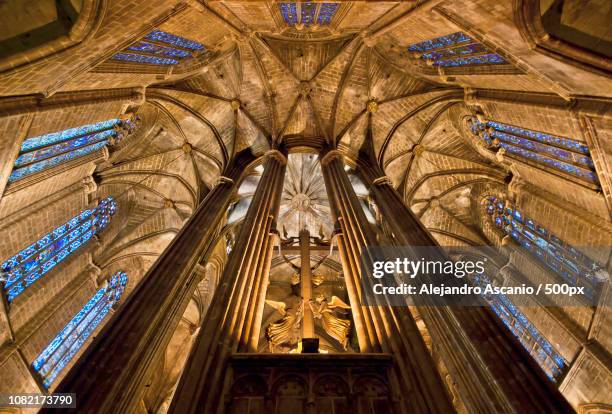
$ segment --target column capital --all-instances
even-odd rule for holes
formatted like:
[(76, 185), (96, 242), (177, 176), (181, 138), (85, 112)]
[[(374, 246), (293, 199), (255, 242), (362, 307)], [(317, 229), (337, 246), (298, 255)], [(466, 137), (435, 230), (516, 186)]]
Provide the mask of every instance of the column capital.
[(412, 151), (415, 156), (419, 156), (422, 155), (425, 150), (425, 149), (422, 144), (416, 144), (412, 149)]
[(206, 274), (206, 268), (200, 264), (198, 263), (196, 263), (193, 269), (193, 273), (197, 275), (197, 277), (198, 281), (202, 281), (205, 278)]
[(326, 166), (333, 160), (337, 158), (342, 159), (343, 156), (341, 152), (336, 149), (335, 149), (328, 151), (321, 159), (321, 165)]
[(269, 150), (263, 155), (266, 157), (273, 157), (275, 158), (284, 165), (286, 165), (287, 161), (287, 157), (280, 151), (276, 149), (271, 149), (273, 150)]
[(84, 192), (86, 195), (91, 194), (96, 192), (98, 188), (97, 184), (93, 176), (91, 175), (84, 177), (82, 180), (82, 184)]
[(104, 283), (101, 278), (102, 274), (102, 270), (94, 261), (92, 253), (87, 253), (87, 262), (83, 271), (87, 276), (93, 283), (96, 288), (99, 288)]
[(217, 179), (214, 186), (220, 185), (223, 184), (234, 184), (234, 180), (226, 176), (222, 176), (222, 175), (217, 178)]
[(386, 175), (375, 178), (372, 182), (373, 184), (377, 186), (388, 185), (393, 185), (391, 178)]

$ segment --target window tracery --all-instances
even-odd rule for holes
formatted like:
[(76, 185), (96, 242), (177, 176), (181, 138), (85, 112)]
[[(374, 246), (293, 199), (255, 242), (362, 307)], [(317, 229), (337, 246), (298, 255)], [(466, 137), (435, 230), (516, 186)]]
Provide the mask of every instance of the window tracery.
[(121, 140), (127, 134), (132, 133), (136, 126), (136, 120), (111, 119), (101, 122), (82, 126), (27, 139), (22, 144), (19, 155), (14, 164), (13, 170), (8, 181), (14, 182), (28, 176), (94, 152), (110, 144), (114, 144)]
[(89, 241), (93, 236), (107, 227), (117, 208), (116, 201), (111, 197), (104, 199), (94, 208), (85, 210), (64, 224), (58, 227), (15, 255), (4, 262), (0, 267), (0, 275), (4, 283), (3, 289), (10, 303), (29, 286), (47, 273), (63, 260)]
[[(541, 367), (549, 378), (557, 381), (567, 368), (567, 363), (561, 355), (556, 351), (552, 345), (531, 323), (528, 319), (514, 304), (505, 294), (488, 294), (483, 296), (494, 312), (514, 335)], [(475, 285), (484, 288), (491, 283), (488, 277), (483, 274), (476, 274), (473, 279)]]
[(78, 352), (87, 340), (105, 318), (115, 303), (119, 301), (125, 289), (128, 278), (125, 272), (118, 270), (110, 279), (83, 307), (66, 325), (38, 356), (31, 365), (41, 378), (44, 386), (48, 389), (57, 377)]
[(451, 67), (456, 67), (486, 65), (506, 64), (508, 62), (499, 55), (491, 52), (484, 46), (462, 32), (458, 32), (410, 45), (408, 49), (414, 56), (432, 66)]
[(279, 7), (283, 18), (287, 24), (291, 26), (302, 25), (306, 27), (309, 27), (315, 24), (323, 26), (331, 24), (331, 22), (338, 9), (339, 4), (337, 3), (296, 2), (280, 2)]
[(586, 255), (562, 240), (505, 201), (492, 196), (487, 199), (486, 210), (496, 227), (512, 237), (515, 241), (567, 282), (574, 286), (584, 286), (584, 294), (591, 299), (595, 298), (600, 280), (597, 275), (602, 269), (597, 263)]
[(198, 42), (175, 35), (159, 30), (154, 30), (135, 43), (129, 46), (113, 56), (110, 60), (156, 65), (176, 65), (182, 60), (206, 52), (205, 46)]
[(472, 117), (469, 122), (471, 131), (488, 148), (496, 151), (500, 149), (521, 159), (535, 163), (575, 177), (586, 182), (599, 185), (599, 181), (595, 169), (588, 147), (584, 144), (572, 139), (526, 129), (516, 126), (489, 120), (482, 122), (476, 117)]

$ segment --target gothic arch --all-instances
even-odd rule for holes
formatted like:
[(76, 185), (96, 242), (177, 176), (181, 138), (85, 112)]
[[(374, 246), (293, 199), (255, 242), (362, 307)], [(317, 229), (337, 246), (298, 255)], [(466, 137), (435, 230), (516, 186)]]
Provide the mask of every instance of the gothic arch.
[(33, 65), (39, 65), (44, 63), (44, 59), (53, 54), (64, 53), (68, 52), (82, 43), (90, 42), (95, 37), (96, 33), (105, 17), (108, 6), (108, 0), (83, 0), (82, 7), (77, 19), (72, 26), (69, 33), (53, 40), (17, 54), (6, 57), (0, 60), (0, 74), (11, 74)]
[(595, 52), (568, 42), (568, 41), (548, 32), (542, 22), (542, 15), (540, 9), (540, 2), (529, 0), (514, 0), (513, 7), (515, 21), (522, 37), (532, 49), (551, 57), (569, 64), (578, 66), (586, 70), (607, 75), (612, 71), (612, 65), (608, 59)]

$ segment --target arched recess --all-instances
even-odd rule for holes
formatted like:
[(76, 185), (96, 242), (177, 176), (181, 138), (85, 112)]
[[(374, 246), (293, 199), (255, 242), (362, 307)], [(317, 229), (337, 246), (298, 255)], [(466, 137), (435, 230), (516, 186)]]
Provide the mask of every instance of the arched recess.
[(41, 7), (37, 8), (39, 12), (33, 20), (31, 13), (21, 13), (31, 18), (21, 23), (14, 20), (18, 15), (20, 7), (31, 9), (26, 0), (6, 1), (0, 9), (8, 8), (1, 13), (11, 22), (3, 22), (0, 26), (5, 28), (0, 32), (0, 73), (18, 71), (24, 66), (37, 63), (52, 54), (59, 53), (71, 48), (82, 42), (92, 39), (99, 28), (107, 10), (109, 0), (64, 0), (58, 1), (50, 0), (40, 1)]
[(301, 414), (306, 414), (307, 406), (307, 402), (308, 386), (307, 382), (303, 379), (296, 375), (286, 375), (277, 380), (277, 381), (272, 388), (272, 395), (274, 402), (274, 414), (282, 414), (286, 413)]
[(378, 378), (370, 376), (358, 378), (353, 385), (353, 393), (357, 396), (358, 413), (368, 413), (377, 414), (390, 413), (394, 412), (391, 401), (389, 388), (385, 383)]
[[(603, 38), (606, 34), (597, 31), (604, 30), (609, 27), (609, 2), (588, 2), (577, 0), (514, 0), (514, 12), (515, 22), (523, 38), (531, 48), (548, 56), (593, 72), (609, 75), (612, 70), (612, 63), (609, 59), (612, 55), (612, 41)], [(575, 16), (566, 16), (573, 10)], [(602, 19), (603, 24), (597, 24), (598, 19)], [(608, 13), (604, 10), (608, 6)]]
[(349, 413), (350, 406), (349, 405), (349, 387), (343, 379), (337, 376), (327, 375), (318, 379), (314, 385), (315, 402), (316, 410), (317, 412), (326, 413)]
[(231, 394), (228, 412), (230, 414), (240, 414), (263, 413), (265, 409), (264, 401), (264, 397), (267, 393), (267, 385), (264, 379), (257, 375), (250, 374), (241, 377), (236, 380), (232, 386), (230, 393)]

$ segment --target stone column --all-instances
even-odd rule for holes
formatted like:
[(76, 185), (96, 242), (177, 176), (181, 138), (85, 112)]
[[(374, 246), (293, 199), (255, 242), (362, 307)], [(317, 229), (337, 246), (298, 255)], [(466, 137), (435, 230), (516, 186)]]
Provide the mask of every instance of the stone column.
[(360, 256), (364, 247), (377, 245), (376, 235), (370, 226), (344, 169), (340, 154), (336, 149), (325, 153), (321, 159), (321, 165), (332, 209), (340, 224), (342, 235), (338, 245), (342, 258), (345, 278), (350, 296), (357, 297), (357, 304), (351, 299), (351, 306), (356, 320), (365, 327), (361, 337), (366, 337), (366, 345), (359, 344), (363, 351), (369, 351), (391, 353), (394, 358), (394, 373), (392, 377), (403, 411), (415, 413), (447, 413), (453, 410), (444, 385), (436, 370), (434, 363), (424, 343), (417, 326), (408, 309), (397, 308), (390, 306), (361, 306), (365, 302), (361, 288)]
[[(205, 261), (210, 246), (214, 240), (217, 228), (227, 209), (231, 198), (236, 189), (236, 182), (248, 164), (255, 160), (249, 150), (237, 155), (225, 170), (225, 176), (219, 177), (218, 182), (165, 251), (150, 269), (128, 299), (122, 304), (58, 387), (55, 392), (77, 393), (78, 397), (78, 407), (80, 413), (133, 413), (143, 394), (144, 382), (150, 375), (149, 369), (164, 351), (199, 281), (196, 265)], [(43, 409), (42, 412), (52, 412), (54, 409)]]
[[(537, 412), (558, 413), (574, 411), (521, 345), (503, 325), (488, 307), (435, 307), (421, 306), (419, 311), (445, 364), (456, 383), (463, 402), (470, 412)], [(389, 224), (398, 243), (404, 246), (437, 246), (438, 244), (411, 211), (404, 204), (400, 196), (379, 167), (366, 154), (361, 153), (357, 164), (361, 175), (380, 209), (383, 219)]]
[(259, 303), (265, 296), (260, 295), (260, 287), (265, 285), (264, 279), (270, 269), (258, 265), (261, 259), (269, 267), (268, 255), (262, 252), (272, 246), (269, 242), (272, 217), (278, 208), (282, 191), (286, 161), (286, 157), (276, 149), (267, 154), (264, 171), (246, 215), (235, 245), (213, 299), (210, 309), (205, 318), (169, 410), (171, 414), (219, 413), (225, 410), (222, 394), (229, 356), (248, 341), (250, 335), (243, 336), (243, 328), (249, 325), (248, 317), (254, 313), (250, 311), (259, 308)]

